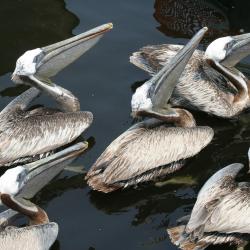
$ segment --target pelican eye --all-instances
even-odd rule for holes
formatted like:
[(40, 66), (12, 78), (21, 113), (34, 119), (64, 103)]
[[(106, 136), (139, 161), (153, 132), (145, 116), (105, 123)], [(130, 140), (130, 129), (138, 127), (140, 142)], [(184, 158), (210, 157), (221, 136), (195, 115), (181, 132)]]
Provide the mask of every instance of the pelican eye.
[(224, 49), (227, 51), (232, 48), (235, 43), (235, 41), (233, 40), (229, 42), (225, 45)]
[(44, 56), (44, 54), (42, 53), (40, 53), (33, 58), (33, 63), (37, 64), (37, 63), (41, 61)]
[(20, 181), (22, 177), (22, 173), (21, 173), (17, 175), (16, 181), (19, 182), (20, 182)]
[(21, 171), (23, 172), (20, 172), (17, 176), (16, 180), (17, 182), (21, 182), (24, 178), (26, 175), (26, 171)]

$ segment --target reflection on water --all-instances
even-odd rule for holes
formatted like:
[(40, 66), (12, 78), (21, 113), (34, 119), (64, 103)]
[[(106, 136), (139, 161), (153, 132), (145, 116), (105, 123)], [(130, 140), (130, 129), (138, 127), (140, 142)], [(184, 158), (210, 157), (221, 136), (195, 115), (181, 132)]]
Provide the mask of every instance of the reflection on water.
[(153, 184), (150, 188), (148, 185), (137, 190), (130, 189), (108, 195), (108, 198), (106, 195), (94, 192), (90, 192), (90, 201), (99, 209), (110, 215), (114, 214), (125, 213), (134, 208), (135, 210), (133, 217), (128, 222), (134, 227), (146, 225), (150, 225), (155, 232), (149, 239), (144, 239), (142, 244), (148, 247), (150, 244), (154, 250), (154, 246), (168, 238), (165, 229), (168, 225), (168, 217), (172, 215), (177, 207), (183, 206), (183, 204), (188, 204), (193, 201), (194, 193), (192, 189), (185, 186), (181, 187), (177, 185), (171, 185), (160, 188), (154, 187)]
[(1, 0), (0, 17), (0, 31), (1, 35), (0, 44), (0, 49), (1, 61), (5, 63), (0, 66), (0, 74), (8, 72), (12, 70), (16, 60), (24, 51), (53, 43), (60, 40), (66, 39), (72, 35), (72, 30), (79, 23), (79, 19), (72, 13), (66, 10), (64, 1), (36, 0), (37, 1), (29, 0), (20, 0), (16, 1), (12, 0)]
[(249, 32), (249, 28), (250, 24), (248, 11), (250, 6), (249, 1), (225, 0), (213, 1), (215, 0), (155, 0), (155, 9), (154, 18), (160, 23), (159, 30), (169, 36), (190, 38), (201, 28), (206, 26), (210, 28), (206, 34), (206, 41), (209, 42), (219, 37), (224, 36), (242, 33), (243, 32)]
[(1, 91), (0, 90), (0, 95), (3, 97), (7, 96), (10, 97), (17, 97), (15, 96), (19, 95), (28, 89), (29, 87), (25, 85), (17, 85), (19, 86), (14, 86), (6, 88)]
[(156, 19), (161, 25), (159, 29), (167, 35), (178, 37), (186, 37), (190, 38), (199, 30), (203, 27), (207, 26), (209, 29), (206, 36), (212, 39), (222, 36), (224, 36), (229, 33), (230, 26), (227, 13), (229, 9), (216, 1), (192, 0), (155, 0), (155, 11), (154, 15)]
[(53, 181), (45, 187), (44, 186), (43, 190), (36, 195), (33, 200), (35, 204), (46, 204), (50, 201), (56, 197), (60, 196), (65, 192), (68, 190), (75, 189), (82, 189), (86, 188), (87, 185), (84, 181), (83, 183), (84, 175), (80, 174), (79, 175), (69, 176), (65, 176), (62, 178), (57, 179)]
[[(84, 137), (89, 138), (90, 150), (75, 163), (89, 169), (91, 165), (110, 142), (131, 125), (130, 110), (131, 93), (148, 78), (147, 74), (129, 64), (128, 57), (134, 51), (147, 44), (173, 43), (184, 43), (183, 38), (189, 38), (202, 25), (212, 26), (208, 41), (219, 35), (239, 33), (240, 29), (250, 32), (250, 19), (248, 18), (249, 2), (232, 0), (228, 1), (198, 0), (194, 1), (152, 0), (147, 1), (135, 0), (78, 1), (66, 0), (67, 10), (63, 0), (50, 1), (46, 0), (5, 0), (0, 2), (0, 28), (1, 32), (0, 51), (1, 56), (0, 73), (0, 105), (2, 109), (11, 99), (7, 96), (12, 97), (21, 93), (26, 88), (22, 86), (16, 87), (6, 80), (10, 77), (9, 73), (14, 67), (17, 57), (28, 49), (39, 47), (61, 40), (100, 24), (110, 21), (114, 21), (114, 29), (94, 48), (55, 78), (55, 82), (70, 90), (80, 98), (82, 110), (91, 110), (94, 114), (94, 122)], [(71, 172), (64, 172), (34, 197), (34, 202), (44, 207), (52, 221), (56, 221), (60, 226), (59, 238), (52, 248), (56, 250), (81, 249), (96, 249), (100, 250), (131, 249), (169, 250), (176, 249), (170, 242), (165, 230), (170, 225), (175, 225), (176, 219), (188, 214), (191, 210), (199, 190), (208, 177), (222, 167), (233, 162), (242, 162), (247, 166), (247, 153), (250, 137), (250, 116), (246, 113), (237, 119), (229, 120), (218, 119), (198, 112), (193, 112), (198, 124), (210, 126), (215, 129), (215, 137), (211, 144), (197, 156), (190, 160), (184, 168), (167, 179), (163, 185), (147, 185), (106, 195), (90, 191), (84, 180), (84, 175)], [(38, 99), (39, 103), (48, 106), (50, 100), (43, 97)], [(156, 28), (159, 24), (155, 19), (161, 24), (161, 30), (165, 35)], [(249, 63), (245, 62), (244, 68), (249, 70)], [(219, 249), (229, 249), (221, 245)]]

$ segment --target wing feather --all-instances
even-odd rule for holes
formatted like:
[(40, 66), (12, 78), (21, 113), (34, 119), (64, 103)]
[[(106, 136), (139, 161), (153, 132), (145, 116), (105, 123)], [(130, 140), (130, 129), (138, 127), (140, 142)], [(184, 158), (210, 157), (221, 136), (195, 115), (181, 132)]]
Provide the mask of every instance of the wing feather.
[(64, 113), (60, 112), (56, 113), (41, 115), (36, 114), (24, 116), (24, 114), (20, 114), (20, 118), (7, 121), (5, 125), (5, 130), (1, 131), (0, 136), (0, 164), (3, 164), (25, 156), (30, 156), (47, 152), (69, 143), (76, 139), (83, 131), (89, 127), (93, 119), (93, 115), (89, 112), (80, 111), (78, 112), (72, 112)]
[(130, 62), (136, 66), (147, 72), (152, 75), (158, 72), (162, 67), (164, 65), (170, 61), (177, 53), (183, 46), (181, 45), (165, 44), (161, 44), (163, 45), (149, 45), (142, 48), (137, 52), (134, 52), (130, 58)]
[(1, 114), (14, 112), (20, 110), (26, 110), (29, 104), (36, 98), (40, 95), (40, 90), (34, 87), (32, 87), (30, 88), (18, 96), (7, 105), (1, 112)]
[(196, 234), (196, 232), (201, 235), (203, 234), (206, 224), (211, 217), (213, 213), (224, 198), (226, 196), (232, 192), (236, 188), (235, 178), (240, 170), (243, 168), (243, 165), (238, 163), (234, 163), (216, 172), (204, 185), (200, 191), (198, 195), (197, 200), (195, 204), (189, 221), (187, 225), (186, 230), (188, 233), (192, 233)]
[(229, 192), (221, 201), (216, 207), (210, 217), (204, 228), (204, 232), (212, 232), (217, 231), (221, 233), (228, 233), (226, 234), (235, 233), (242, 233), (249, 234), (250, 232), (249, 223), (250, 225), (250, 211), (249, 207), (250, 197), (249, 192), (250, 194), (250, 187), (243, 188), (237, 187), (233, 192)]
[(196, 154), (210, 142), (213, 136), (213, 130), (208, 127), (180, 128), (160, 126), (155, 128), (136, 127), (128, 130), (109, 145), (90, 170), (88, 176), (95, 175), (98, 170), (102, 172), (104, 183), (111, 184), (127, 180), (137, 176), (155, 168), (190, 157)]

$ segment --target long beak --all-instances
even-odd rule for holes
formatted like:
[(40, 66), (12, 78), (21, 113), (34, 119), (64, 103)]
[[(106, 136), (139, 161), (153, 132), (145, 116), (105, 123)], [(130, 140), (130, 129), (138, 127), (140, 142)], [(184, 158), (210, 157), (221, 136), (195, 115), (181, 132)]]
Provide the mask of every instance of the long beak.
[(236, 65), (237, 63), (250, 54), (250, 33), (240, 35), (231, 37), (233, 38), (232, 42), (233, 44), (231, 48), (227, 51), (225, 59), (220, 63), (227, 67), (232, 67)]
[(155, 87), (152, 98), (152, 110), (155, 112), (165, 113), (170, 111), (170, 106), (169, 108), (168, 102), (177, 83), (177, 82), (185, 68), (190, 58), (197, 47), (199, 43), (208, 29), (204, 27), (184, 46), (182, 50), (178, 52), (176, 56), (167, 64), (154, 76), (150, 80)]
[(27, 169), (28, 173), (25, 180), (25, 185), (20, 191), (17, 196), (28, 199), (32, 198), (35, 194), (45, 186), (56, 176), (69, 164), (77, 157), (85, 151), (88, 147), (88, 142), (80, 142), (69, 147), (52, 155), (32, 163), (22, 166)]
[(83, 54), (87, 51), (98, 42), (105, 32), (109, 31), (113, 27), (112, 23), (108, 23), (97, 27), (88, 31), (71, 38), (65, 40), (42, 48), (43, 54), (44, 55), (37, 64), (36, 71), (36, 75), (37, 75), (43, 78), (48, 78), (53, 76), (80, 57)]

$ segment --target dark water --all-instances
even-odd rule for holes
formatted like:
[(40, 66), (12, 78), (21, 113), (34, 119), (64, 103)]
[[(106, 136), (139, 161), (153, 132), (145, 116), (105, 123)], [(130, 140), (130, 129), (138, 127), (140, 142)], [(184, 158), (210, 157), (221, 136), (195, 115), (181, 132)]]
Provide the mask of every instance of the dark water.
[[(92, 142), (92, 148), (73, 164), (80, 165), (88, 169), (108, 144), (133, 123), (130, 117), (130, 103), (132, 91), (139, 82), (146, 80), (149, 76), (129, 63), (129, 55), (144, 45), (166, 43), (185, 43), (201, 25), (210, 25), (212, 30), (206, 39), (206, 43), (221, 35), (236, 34), (243, 31), (250, 32), (249, 1), (193, 1), (149, 0), (66, 0), (1, 0), (0, 5), (0, 54), (1, 58), (0, 71), (0, 108), (4, 107), (12, 98), (24, 89), (15, 87), (9, 78), (15, 66), (15, 61), (25, 50), (43, 46), (79, 33), (93, 27), (110, 21), (114, 23), (114, 29), (101, 40), (95, 47), (79, 60), (58, 75), (54, 81), (75, 93), (80, 98), (82, 110), (91, 110), (94, 115), (94, 123), (84, 136)], [(165, 230), (170, 225), (174, 225), (177, 218), (189, 213), (194, 203), (198, 190), (209, 176), (225, 165), (234, 162), (241, 162), (247, 164), (247, 153), (250, 137), (250, 118), (247, 113), (234, 120), (221, 120), (199, 113), (195, 113), (198, 124), (209, 125), (215, 129), (215, 136), (213, 142), (197, 156), (193, 158), (183, 170), (175, 174), (173, 178), (183, 178), (181, 184), (169, 184), (163, 187), (147, 186), (138, 190), (131, 189), (109, 195), (105, 195), (90, 191), (84, 180), (84, 175), (67, 172), (62, 174), (39, 193), (33, 200), (46, 210), (51, 220), (57, 222), (60, 228), (59, 237), (52, 249), (70, 250), (71, 249), (108, 250), (148, 249), (152, 250), (165, 249), (176, 249), (170, 242)], [(42, 97), (36, 102), (46, 105), (55, 105), (48, 98)], [(195, 15), (186, 17), (189, 10), (196, 10)], [(245, 60), (246, 70), (250, 61)], [(217, 249), (228, 249), (226, 246)]]

